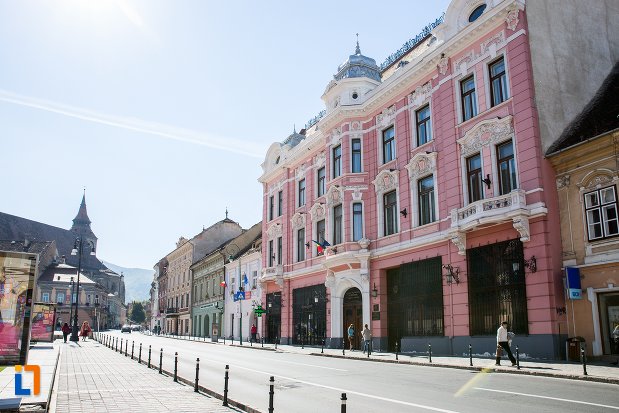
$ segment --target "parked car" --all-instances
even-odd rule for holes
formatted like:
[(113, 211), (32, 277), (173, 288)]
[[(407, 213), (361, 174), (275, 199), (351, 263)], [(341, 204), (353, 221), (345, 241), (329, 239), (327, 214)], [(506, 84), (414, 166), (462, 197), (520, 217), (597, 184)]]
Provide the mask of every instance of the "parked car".
[(132, 331), (142, 331), (142, 327), (138, 325), (132, 325), (131, 328)]
[(126, 332), (131, 333), (132, 330), (130, 326), (128, 325), (123, 325), (121, 328), (121, 333), (125, 333)]

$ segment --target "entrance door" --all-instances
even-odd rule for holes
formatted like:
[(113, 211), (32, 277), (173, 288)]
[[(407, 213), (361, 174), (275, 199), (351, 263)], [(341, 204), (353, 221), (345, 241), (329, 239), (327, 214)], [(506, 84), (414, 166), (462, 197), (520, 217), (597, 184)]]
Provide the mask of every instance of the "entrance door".
[(263, 318), (266, 318), (266, 332), (265, 341), (273, 344), (280, 336), (281, 314), (281, 293), (277, 292), (278, 293), (271, 293), (266, 295), (267, 311)]
[(615, 293), (599, 294), (600, 328), (602, 334), (603, 354), (619, 354), (619, 343), (616, 343), (613, 336), (613, 332), (618, 325), (619, 327), (619, 294)]
[(361, 333), (363, 328), (362, 309), (362, 296), (360, 290), (357, 288), (351, 288), (345, 293), (343, 303), (343, 336), (346, 341), (347, 349), (349, 345), (348, 340), (348, 329), (351, 324), (355, 327), (355, 336), (353, 342), (353, 349), (361, 349), (361, 341), (362, 343)]
[(210, 324), (210, 319), (209, 315), (205, 315), (204, 318), (204, 337), (210, 337), (211, 333)]

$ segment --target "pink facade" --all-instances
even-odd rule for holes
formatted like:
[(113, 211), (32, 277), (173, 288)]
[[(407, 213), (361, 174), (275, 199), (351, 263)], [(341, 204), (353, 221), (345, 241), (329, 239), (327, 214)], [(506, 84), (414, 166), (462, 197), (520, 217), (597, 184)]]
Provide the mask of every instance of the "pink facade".
[[(317, 123), (270, 147), (263, 165), (263, 273), (264, 291), (282, 294), (277, 338), (285, 342), (318, 344), (324, 337), (326, 345), (340, 346), (348, 326), (353, 323), (359, 333), (363, 323), (371, 326), (374, 348), (392, 349), (396, 341), (403, 350), (422, 350), (431, 342), (437, 352), (461, 354), (472, 342), (476, 352), (494, 351), (494, 332), (504, 317), (514, 326), (525, 352), (550, 357), (558, 353), (557, 308), (564, 305), (561, 278), (561, 248), (553, 171), (542, 155), (534, 95), (525, 10), (517, 0), (490, 3), (478, 19), (469, 24), (468, 17), (479, 4), (453, 0), (442, 22), (426, 39), (381, 71), (381, 82), (372, 77), (372, 61), (357, 51), (337, 72), (350, 71), (331, 82), (322, 96), (328, 111)], [(325, 240), (331, 244), (321, 255), (312, 240), (319, 240), (317, 222), (325, 220)], [(428, 106), (430, 140), (424, 144), (420, 110)], [(353, 141), (361, 144), (361, 172), (353, 172)], [(475, 99), (465, 101), (463, 86), (472, 75)], [(335, 177), (334, 148), (341, 147), (341, 176)], [(318, 196), (318, 175), (323, 166), (326, 172), (325, 194)], [(360, 237), (353, 221), (354, 209), (361, 209), (362, 232)], [(299, 206), (299, 184), (305, 179), (305, 203)], [(386, 142), (393, 126), (395, 151)], [(337, 241), (339, 207), (341, 211), (341, 243)], [(467, 108), (477, 113), (463, 122)], [(300, 244), (296, 237), (303, 228), (306, 235)], [(278, 210), (279, 191), (283, 197), (281, 216)], [(298, 245), (304, 249), (305, 257), (299, 257)], [(502, 61), (505, 73), (497, 76)], [(281, 258), (277, 245), (281, 236)]]

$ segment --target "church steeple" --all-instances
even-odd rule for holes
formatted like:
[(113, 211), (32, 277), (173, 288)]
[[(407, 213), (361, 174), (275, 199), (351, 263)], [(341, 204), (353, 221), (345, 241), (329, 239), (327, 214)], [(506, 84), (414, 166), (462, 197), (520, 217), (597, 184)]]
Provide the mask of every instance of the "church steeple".
[(78, 226), (86, 226), (90, 227), (91, 222), (87, 214), (87, 211), (85, 197), (85, 189), (84, 192), (80, 207), (78, 212), (76, 216), (73, 220), (73, 227)]

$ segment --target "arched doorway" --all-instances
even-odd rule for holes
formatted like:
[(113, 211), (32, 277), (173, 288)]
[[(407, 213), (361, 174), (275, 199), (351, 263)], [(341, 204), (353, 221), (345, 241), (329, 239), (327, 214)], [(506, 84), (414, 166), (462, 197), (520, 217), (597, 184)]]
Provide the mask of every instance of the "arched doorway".
[(362, 313), (362, 296), (360, 290), (357, 288), (351, 288), (345, 292), (343, 303), (343, 333), (342, 337), (344, 337), (346, 341), (346, 347), (348, 347), (348, 329), (351, 324), (353, 324), (355, 331), (355, 336), (353, 342), (353, 349), (359, 350), (361, 343), (361, 335), (363, 318)]
[(209, 317), (210, 316), (206, 315), (204, 317), (204, 337), (210, 337), (210, 322)]

